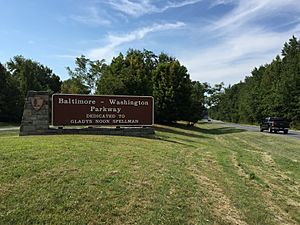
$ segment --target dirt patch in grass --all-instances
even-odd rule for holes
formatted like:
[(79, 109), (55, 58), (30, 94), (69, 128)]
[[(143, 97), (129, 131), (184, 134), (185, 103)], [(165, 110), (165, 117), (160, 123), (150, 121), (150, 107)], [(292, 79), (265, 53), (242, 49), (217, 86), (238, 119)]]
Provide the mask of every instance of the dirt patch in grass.
[(245, 225), (247, 224), (242, 218), (240, 211), (235, 207), (233, 205), (230, 200), (225, 194), (221, 187), (220, 188), (216, 182), (203, 175), (199, 174), (199, 171), (195, 169), (190, 169), (191, 175), (195, 177), (200, 186), (202, 186), (205, 193), (203, 200), (202, 199), (203, 203), (209, 206), (213, 220), (217, 223), (237, 225)]
[[(300, 204), (294, 200), (296, 196), (296, 198), (300, 199), (299, 192), (300, 188), (298, 183), (296, 181), (292, 181), (290, 177), (278, 168), (278, 166), (273, 159), (271, 154), (268, 152), (264, 152), (262, 148), (253, 144), (251, 144), (247, 141), (240, 139), (242, 138), (235, 137), (236, 140), (242, 141), (245, 145), (244, 151), (252, 154), (256, 154), (258, 159), (262, 160), (263, 167), (252, 166), (248, 163), (246, 171), (243, 167), (242, 163), (238, 161), (237, 152), (232, 151), (231, 160), (239, 176), (245, 179), (251, 179), (249, 172), (249, 168), (255, 172), (251, 172), (256, 176), (258, 175), (261, 182), (251, 182), (251, 186), (262, 193), (264, 197), (263, 201), (266, 205), (267, 210), (273, 213), (273, 220), (278, 224), (285, 224), (294, 225), (298, 224), (291, 216), (288, 212), (288, 209), (279, 203), (281, 202), (285, 202), (289, 209), (295, 211), (299, 212), (300, 208)], [(290, 198), (288, 193), (286, 192), (293, 193), (294, 197)]]
[[(300, 212), (300, 203), (295, 201), (294, 199), (300, 199), (300, 186), (297, 182), (293, 180), (286, 174), (282, 171), (278, 169), (278, 167), (269, 153), (261, 154), (263, 162), (271, 168), (271, 173), (264, 177), (270, 187), (269, 190), (271, 190), (267, 193), (268, 199), (279, 202), (283, 201), (287, 203), (288, 208)], [(278, 204), (274, 204), (274, 202), (270, 202), (269, 206), (271, 210), (278, 212), (276, 217), (281, 224), (299, 224), (293, 220), (287, 212), (288, 210), (287, 208), (283, 209)], [(292, 198), (290, 197), (291, 193), (294, 197)]]

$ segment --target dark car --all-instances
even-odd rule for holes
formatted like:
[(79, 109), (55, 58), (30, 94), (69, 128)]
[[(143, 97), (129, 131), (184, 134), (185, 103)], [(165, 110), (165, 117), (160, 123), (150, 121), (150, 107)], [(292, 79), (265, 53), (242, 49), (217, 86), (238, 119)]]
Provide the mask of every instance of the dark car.
[(286, 135), (288, 132), (289, 124), (287, 121), (280, 117), (267, 117), (261, 122), (260, 127), (260, 131), (263, 132), (264, 130), (268, 130), (270, 134), (271, 133), (273, 132), (277, 133), (279, 131), (283, 131)]

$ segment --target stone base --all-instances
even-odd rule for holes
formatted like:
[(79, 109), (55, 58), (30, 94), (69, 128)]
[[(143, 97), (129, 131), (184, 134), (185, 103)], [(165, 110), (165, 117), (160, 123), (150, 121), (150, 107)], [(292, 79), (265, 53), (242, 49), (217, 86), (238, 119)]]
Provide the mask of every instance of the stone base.
[(40, 91), (29, 91), (27, 94), (25, 101), (24, 108), (21, 125), (20, 127), (20, 131), (19, 135), (21, 136), (33, 134), (42, 132), (49, 129), (49, 94), (48, 92)]
[(91, 135), (103, 135), (124, 136), (129, 136), (142, 137), (151, 135), (155, 134), (155, 131), (153, 127), (124, 127), (116, 128), (105, 127), (101, 128), (68, 128), (62, 129), (54, 128), (50, 128), (46, 130), (41, 130), (29, 131), (20, 133), (20, 136), (35, 135), (57, 135), (70, 134)]

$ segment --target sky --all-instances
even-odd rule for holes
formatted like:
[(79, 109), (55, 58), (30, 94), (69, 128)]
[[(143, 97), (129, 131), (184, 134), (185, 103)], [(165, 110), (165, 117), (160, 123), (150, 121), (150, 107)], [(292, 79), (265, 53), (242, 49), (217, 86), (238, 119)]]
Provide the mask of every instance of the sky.
[(121, 53), (126, 54), (128, 49), (149, 50), (158, 55), (162, 52), (166, 53), (176, 58), (188, 69), (191, 79), (212, 84), (223, 82), (227, 85), (237, 83), (244, 80), (245, 76), (249, 76), (254, 68), (271, 62), (280, 53), (283, 46), (293, 35), (300, 39), (300, 0), (294, 0), (138, 0), (0, 0), (0, 62), (4, 64), (15, 56), (20, 55), (38, 62), (52, 69), (54, 73), (60, 76), (62, 80), (68, 79), (67, 66), (74, 67), (74, 62), (77, 56), (84, 55), (92, 60), (105, 59), (106, 63), (110, 63), (111, 59)]

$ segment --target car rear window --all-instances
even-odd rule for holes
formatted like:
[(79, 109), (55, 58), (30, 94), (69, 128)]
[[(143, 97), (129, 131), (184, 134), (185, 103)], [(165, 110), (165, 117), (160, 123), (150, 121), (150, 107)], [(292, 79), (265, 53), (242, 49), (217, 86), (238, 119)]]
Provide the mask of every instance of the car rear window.
[(285, 119), (278, 117), (272, 117), (274, 118), (270, 118), (270, 120), (275, 121), (283, 121)]

